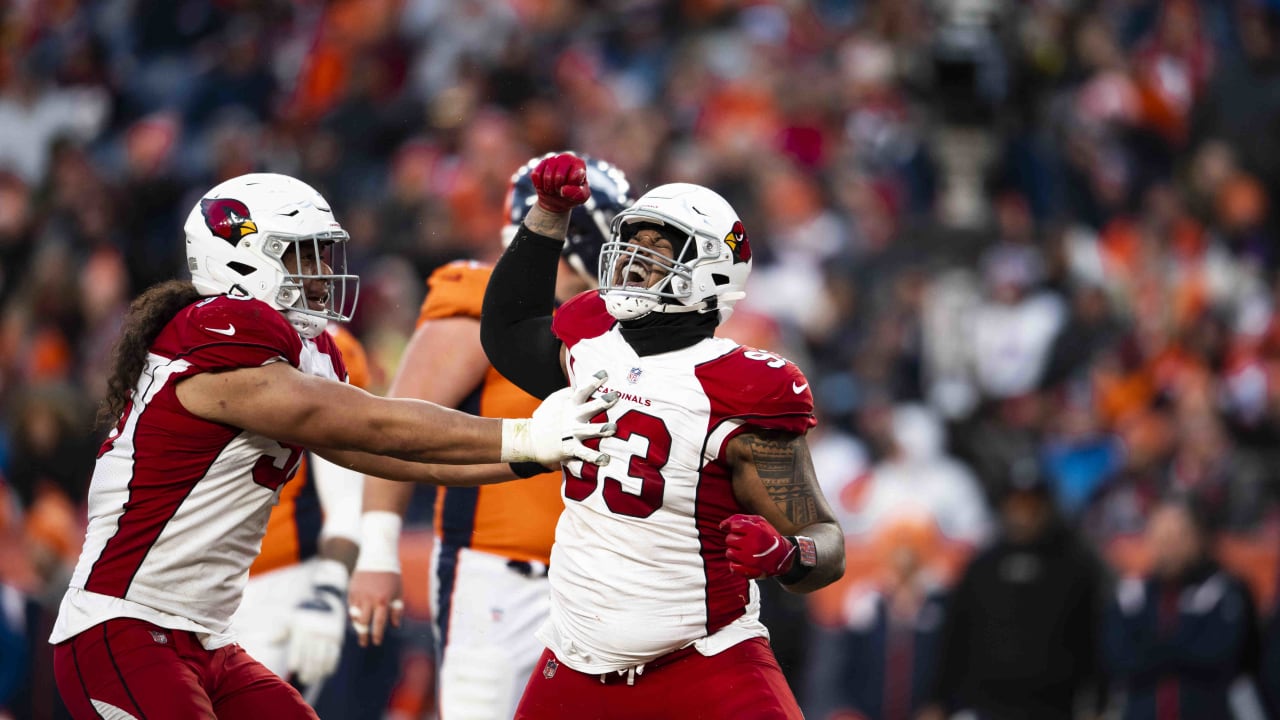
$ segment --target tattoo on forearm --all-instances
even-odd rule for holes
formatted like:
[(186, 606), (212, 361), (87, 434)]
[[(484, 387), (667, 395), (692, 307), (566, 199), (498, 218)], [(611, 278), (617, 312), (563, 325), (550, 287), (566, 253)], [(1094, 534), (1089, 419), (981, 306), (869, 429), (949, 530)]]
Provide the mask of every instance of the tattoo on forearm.
[(570, 216), (569, 213), (558, 214), (550, 213), (534, 205), (524, 218), (523, 223), (531, 232), (547, 237), (562, 239), (566, 238)]
[(757, 473), (774, 503), (781, 509), (791, 522), (799, 526), (811, 524), (818, 519), (818, 509), (809, 484), (800, 472), (797, 461), (795, 441), (791, 439), (784, 440), (753, 436), (746, 438)]

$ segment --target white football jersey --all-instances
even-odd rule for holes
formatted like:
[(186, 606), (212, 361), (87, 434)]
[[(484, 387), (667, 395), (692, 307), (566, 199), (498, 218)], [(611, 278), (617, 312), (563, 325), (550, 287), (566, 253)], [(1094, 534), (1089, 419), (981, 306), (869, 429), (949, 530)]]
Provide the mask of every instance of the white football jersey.
[(812, 396), (797, 366), (773, 354), (746, 348), (726, 339), (710, 338), (682, 350), (641, 357), (629, 346), (605, 312), (597, 293), (587, 293), (565, 304), (556, 312), (554, 329), (569, 349), (568, 362), (571, 385), (582, 385), (601, 369), (610, 375), (601, 392), (618, 391), (621, 399), (606, 414), (619, 428), (615, 436), (594, 442), (613, 459), (604, 467), (574, 463), (566, 472), (562, 492), (566, 505), (557, 527), (551, 562), (552, 613), (538, 635), (564, 663), (581, 672), (602, 673), (640, 665), (693, 643), (703, 654), (714, 654), (750, 637), (768, 636), (758, 617), (758, 593), (754, 582), (729, 572), (721, 521), (744, 510), (733, 494), (731, 471), (723, 453), (729, 440), (748, 426), (804, 433), (813, 425)]
[(101, 447), (88, 493), (89, 521), (85, 543), (50, 639), (56, 644), (108, 619), (129, 616), (172, 629), (196, 632), (210, 650), (233, 641), (226, 632), (241, 595), (280, 487), (293, 475), (303, 449), (190, 414), (177, 399), (176, 386), (183, 379), (197, 373), (259, 366), (282, 360), (310, 374), (345, 381), (347, 374), (336, 345), (327, 333), (304, 341), (278, 311), (259, 301), (218, 296), (195, 303), (179, 312), (154, 342), (131, 399), (118, 424)]

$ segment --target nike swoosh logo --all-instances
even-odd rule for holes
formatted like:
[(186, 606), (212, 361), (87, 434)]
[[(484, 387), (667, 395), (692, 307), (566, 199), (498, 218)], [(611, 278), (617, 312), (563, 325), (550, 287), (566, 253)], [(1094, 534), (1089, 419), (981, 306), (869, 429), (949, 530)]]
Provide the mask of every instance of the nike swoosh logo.
[(236, 330), (233, 324), (229, 324), (227, 328), (223, 329), (215, 328), (205, 328), (207, 331), (228, 336), (235, 336)]
[(761, 558), (767, 555), (772, 552), (779, 547), (780, 542), (778, 538), (775, 537), (772, 545), (760, 553), (751, 555), (752, 557)]
[(792, 389), (795, 394), (799, 394), (803, 392), (809, 385), (807, 382), (803, 384), (797, 384), (793, 382)]

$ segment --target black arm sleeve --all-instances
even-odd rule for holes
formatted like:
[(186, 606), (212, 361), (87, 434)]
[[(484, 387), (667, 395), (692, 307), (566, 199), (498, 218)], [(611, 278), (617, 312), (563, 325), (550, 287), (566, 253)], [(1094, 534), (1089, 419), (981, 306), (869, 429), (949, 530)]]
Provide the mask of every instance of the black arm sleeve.
[(561, 342), (551, 331), (552, 314), (555, 306), (555, 286), (562, 241), (530, 232), (522, 223), (511, 243), (494, 268), (484, 296), (481, 320), (481, 342), (488, 359), (496, 370), (523, 390), (540, 399), (567, 385), (560, 361)]

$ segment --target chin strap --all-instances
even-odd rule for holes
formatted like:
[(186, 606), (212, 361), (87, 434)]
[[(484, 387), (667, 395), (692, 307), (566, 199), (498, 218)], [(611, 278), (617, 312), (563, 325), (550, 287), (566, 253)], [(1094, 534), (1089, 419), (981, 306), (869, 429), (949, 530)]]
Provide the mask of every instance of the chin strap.
[(299, 334), (306, 339), (313, 339), (319, 336), (327, 327), (328, 319), (294, 310), (285, 311), (286, 318)]

